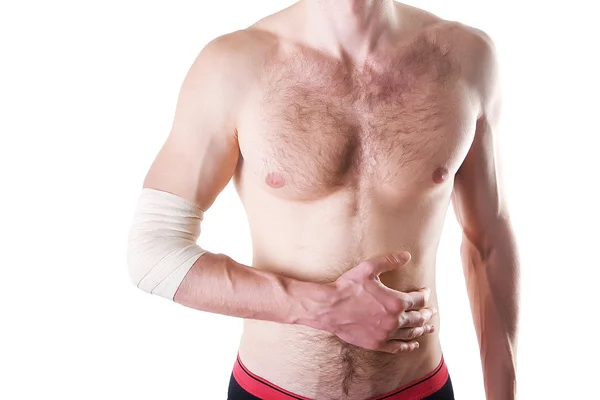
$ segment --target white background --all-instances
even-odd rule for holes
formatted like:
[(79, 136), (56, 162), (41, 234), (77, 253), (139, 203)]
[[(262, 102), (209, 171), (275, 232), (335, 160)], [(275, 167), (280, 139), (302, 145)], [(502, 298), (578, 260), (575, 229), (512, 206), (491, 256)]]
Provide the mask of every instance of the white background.
[[(177, 94), (184, 75), (203, 45), (216, 36), (245, 27), (261, 17), (289, 5), (292, 1), (132, 1), (2, 1), (0, 5), (0, 171), (1, 281), (0, 399), (224, 399), (241, 331), (241, 320), (196, 311), (137, 290), (129, 281), (125, 263), (126, 236), (144, 176), (170, 129)], [(579, 399), (597, 385), (598, 335), (598, 255), (599, 109), (598, 16), (587, 1), (554, 2), (548, 1), (414, 0), (411, 4), (485, 30), (497, 42), (504, 84), (503, 147), (511, 208), (522, 256), (522, 315), (518, 374), (521, 399)], [(458, 251), (460, 232), (450, 209), (438, 255), (438, 288), (441, 306), (443, 347), (459, 400), (484, 399), (476, 339), (470, 316)], [(226, 253), (241, 263), (251, 263), (250, 241), (244, 213), (230, 185), (206, 215), (200, 244), (211, 251)]]

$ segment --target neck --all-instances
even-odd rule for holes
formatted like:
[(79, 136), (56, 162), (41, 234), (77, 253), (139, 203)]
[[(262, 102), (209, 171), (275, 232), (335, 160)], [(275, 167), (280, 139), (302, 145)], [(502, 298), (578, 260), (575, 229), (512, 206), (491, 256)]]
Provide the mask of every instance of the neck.
[(398, 18), (393, 0), (303, 0), (305, 8), (307, 35), (310, 41), (316, 45), (338, 56), (346, 55), (355, 60), (362, 60), (373, 51), (378, 43), (398, 27)]

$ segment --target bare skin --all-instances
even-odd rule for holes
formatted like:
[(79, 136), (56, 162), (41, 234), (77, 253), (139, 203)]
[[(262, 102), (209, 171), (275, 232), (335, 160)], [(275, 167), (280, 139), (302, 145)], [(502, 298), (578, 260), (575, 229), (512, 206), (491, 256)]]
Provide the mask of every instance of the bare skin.
[(252, 269), (224, 255), (208, 253), (197, 261), (175, 295), (175, 301), (196, 309), (244, 318), (244, 330), (239, 349), (242, 361), (252, 372), (300, 396), (322, 399), (364, 399), (387, 392), (433, 371), (441, 356), (435, 284), (436, 251), (448, 206), (452, 202), (464, 232), (462, 251), (465, 275), (481, 351), (487, 399), (514, 399), (518, 306), (518, 259), (502, 188), (500, 163), (495, 145), (500, 98), (493, 44), (483, 32), (402, 4), (383, 0), (304, 0), (245, 29), (217, 38), (206, 46), (192, 66), (182, 86), (172, 130), (147, 175), (144, 186), (175, 193), (207, 211), (232, 177), (248, 216), (253, 244)]

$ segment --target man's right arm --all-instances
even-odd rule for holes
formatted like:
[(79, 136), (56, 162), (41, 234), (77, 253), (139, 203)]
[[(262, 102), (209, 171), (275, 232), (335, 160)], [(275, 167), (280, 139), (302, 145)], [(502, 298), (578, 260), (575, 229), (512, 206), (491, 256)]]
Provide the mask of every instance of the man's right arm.
[[(151, 166), (144, 181), (144, 187), (170, 193), (179, 197), (176, 201), (188, 202), (192, 210), (197, 206), (200, 212), (206, 212), (233, 176), (240, 152), (237, 137), (236, 118), (255, 77), (259, 63), (262, 43), (250, 32), (239, 31), (217, 38), (206, 45), (192, 65), (181, 86), (172, 127), (168, 137)], [(310, 298), (305, 291), (314, 291), (318, 285), (314, 283), (296, 281), (265, 271), (245, 266), (222, 254), (215, 254), (205, 250), (203, 254), (195, 261), (179, 285), (173, 297), (173, 301), (199, 310), (238, 317), (266, 320), (284, 323), (297, 323), (304, 308), (298, 302)]]

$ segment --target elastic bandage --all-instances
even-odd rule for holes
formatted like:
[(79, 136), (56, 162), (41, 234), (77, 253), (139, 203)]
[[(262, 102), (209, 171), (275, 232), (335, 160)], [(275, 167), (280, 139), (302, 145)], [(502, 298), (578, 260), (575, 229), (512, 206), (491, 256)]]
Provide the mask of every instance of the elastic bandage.
[(200, 234), (200, 226), (204, 212), (197, 206), (177, 195), (163, 191), (149, 188), (143, 188), (137, 205), (129, 235), (127, 254), (127, 263), (130, 276), (135, 285), (144, 291), (173, 300), (175, 294), (181, 283), (193, 265), (207, 251), (199, 247), (196, 243)]

